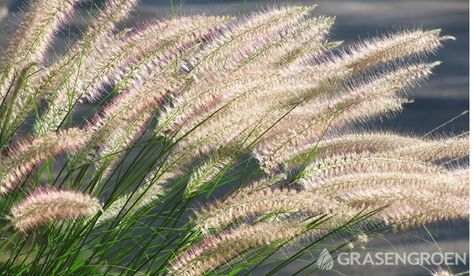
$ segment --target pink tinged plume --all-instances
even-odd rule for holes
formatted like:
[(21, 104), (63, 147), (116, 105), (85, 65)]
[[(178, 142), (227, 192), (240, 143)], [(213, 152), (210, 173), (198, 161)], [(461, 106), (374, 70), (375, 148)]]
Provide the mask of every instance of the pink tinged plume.
[(216, 38), (190, 59), (191, 74), (196, 81), (196, 85), (181, 94), (176, 100), (176, 105), (164, 113), (161, 121), (172, 122), (165, 132), (171, 132), (177, 127), (194, 118), (193, 114), (200, 114), (205, 115), (212, 110), (225, 98), (217, 89), (208, 93), (208, 88), (217, 87), (236, 72), (240, 72), (246, 63), (253, 62), (254, 57), (259, 55), (270, 44), (278, 37), (280, 32), (302, 20), (313, 7), (297, 7), (273, 9), (265, 13), (256, 13), (250, 16), (245, 20), (237, 21), (221, 31), (221, 35)]
[(271, 130), (272, 136), (267, 138), (256, 151), (256, 156), (269, 171), (277, 167), (281, 160), (287, 160), (294, 148), (304, 146), (309, 141), (317, 141), (325, 128), (335, 129), (345, 124), (355, 122), (398, 109), (400, 106), (388, 104), (387, 99), (398, 97), (401, 91), (408, 89), (429, 76), (434, 68), (441, 62), (435, 62), (430, 64), (416, 64), (392, 72), (346, 91), (325, 99), (316, 99), (297, 107), (292, 111), (292, 115), (305, 114), (304, 120), (294, 120), (290, 114), (284, 121)]
[(34, 191), (26, 198), (11, 209), (11, 214), (10, 219), (12, 224), (17, 230), (24, 231), (43, 225), (49, 222), (56, 222), (60, 220), (72, 219), (74, 220), (85, 217), (94, 215), (101, 209), (101, 205), (98, 199), (82, 193), (74, 191), (59, 190), (51, 187), (46, 188), (39, 188)]
[(45, 91), (54, 91), (49, 96), (49, 103), (48, 108), (34, 126), (34, 130), (37, 135), (44, 135), (47, 131), (56, 130), (79, 98), (78, 91), (82, 88), (84, 80), (82, 78), (81, 73), (90, 69), (87, 60), (96, 51), (101, 51), (110, 43), (110, 34), (115, 28), (118, 23), (127, 17), (136, 4), (138, 0), (109, 0), (105, 6), (94, 18), (89, 28), (85, 31), (85, 35), (74, 45), (68, 53), (52, 66), (46, 75), (46, 77), (41, 80), (37, 94), (49, 93)]
[(55, 33), (66, 19), (73, 11), (76, 4), (83, 0), (38, 0), (34, 2), (25, 16), (15, 35), (6, 51), (5, 57), (2, 62), (1, 69), (2, 73), (0, 77), (0, 98), (3, 98), (7, 93), (8, 87), (15, 78), (15, 74), (23, 69), (23, 67), (33, 63), (41, 63)]
[(185, 17), (149, 23), (141, 27), (124, 32), (120, 37), (117, 37), (111, 42), (114, 47), (109, 46), (107, 42), (106, 48), (98, 52), (91, 58), (90, 62), (94, 69), (89, 74), (91, 79), (83, 91), (81, 91), (82, 99), (91, 102), (95, 101), (99, 98), (104, 86), (108, 84), (116, 85), (117, 93), (131, 86), (136, 82), (142, 82), (146, 80), (150, 74), (154, 71), (155, 63), (165, 59), (173, 59), (180, 56), (186, 51), (193, 47), (198, 43), (202, 42), (210, 38), (215, 31), (224, 23), (229, 19), (225, 17), (215, 17), (194, 16), (190, 17)]
[(49, 133), (41, 137), (35, 138), (28, 142), (21, 142), (16, 148), (11, 150), (7, 157), (4, 158), (1, 163), (0, 180), (0, 194), (5, 194), (13, 188), (31, 172), (33, 168), (40, 164), (49, 158), (53, 157), (60, 153), (65, 151), (67, 152), (75, 150), (85, 144), (89, 138), (89, 133), (82, 130), (73, 128), (68, 130), (55, 133)]
[[(164, 101), (167, 91), (177, 90), (182, 84), (183, 80), (173, 68), (173, 63), (189, 53), (195, 45), (209, 38), (218, 26), (227, 19), (221, 17), (210, 17), (204, 22), (205, 17), (191, 17), (173, 20), (158, 23), (136, 34), (130, 34), (126, 41), (135, 47), (127, 52), (128, 58), (135, 62), (117, 75), (114, 81), (123, 92), (113, 99), (111, 103), (104, 107), (100, 117), (98, 114), (90, 125), (93, 135), (92, 148), (99, 144), (102, 150), (97, 156), (111, 155), (126, 148), (142, 131), (151, 117), (150, 112), (156, 109)], [(116, 129), (116, 123), (125, 126), (136, 125), (132, 128)], [(145, 46), (142, 42), (149, 36), (154, 37), (151, 42), (147, 41)]]

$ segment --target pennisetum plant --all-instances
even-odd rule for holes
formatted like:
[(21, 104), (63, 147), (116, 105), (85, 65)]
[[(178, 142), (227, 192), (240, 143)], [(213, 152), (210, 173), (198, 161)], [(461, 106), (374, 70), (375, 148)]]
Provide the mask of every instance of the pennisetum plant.
[(315, 6), (275, 7), (238, 18), (209, 16), (186, 16), (157, 20), (127, 29), (116, 27), (130, 14), (137, 1), (109, 0), (93, 11), (81, 35), (64, 54), (52, 59), (45, 57), (53, 48), (54, 34), (62, 28), (83, 0), (34, 0), (27, 8), (23, 20), (4, 52), (0, 67), (0, 201), (2, 212), (0, 250), (0, 270), (8, 274), (52, 275), (151, 274), (199, 275), (209, 273), (248, 273), (272, 260), (272, 256), (286, 246), (309, 245), (301, 252), (280, 262), (271, 272), (276, 272), (304, 252), (316, 251), (319, 241), (341, 234), (355, 238), (388, 229), (404, 229), (438, 221), (468, 218), (468, 167), (457, 161), (469, 155), (468, 136), (423, 138), (384, 132), (368, 132), (351, 127), (355, 123), (401, 110), (409, 88), (427, 79), (441, 62), (427, 62), (424, 57), (438, 50), (444, 42), (454, 38), (441, 34), (440, 30), (407, 30), (348, 46), (327, 39), (335, 18), (311, 15)]

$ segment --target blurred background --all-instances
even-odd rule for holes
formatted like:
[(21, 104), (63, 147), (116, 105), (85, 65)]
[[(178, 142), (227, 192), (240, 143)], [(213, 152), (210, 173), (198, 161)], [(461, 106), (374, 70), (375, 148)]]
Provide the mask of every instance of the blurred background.
[[(359, 0), (355, 1), (337, 0), (297, 1), (193, 0), (142, 0), (139, 7), (125, 25), (132, 25), (154, 18), (160, 18), (183, 14), (231, 14), (236, 16), (260, 9), (276, 5), (307, 4), (318, 4), (314, 14), (319, 15), (337, 16), (336, 24), (331, 36), (335, 40), (343, 40), (345, 44), (389, 32), (415, 27), (443, 29), (444, 33), (456, 37), (456, 41), (448, 41), (432, 60), (440, 60), (444, 63), (435, 71), (435, 75), (420, 87), (413, 89), (411, 93), (413, 103), (405, 105), (405, 111), (391, 118), (375, 121), (374, 126), (379, 129), (394, 130), (403, 133), (423, 135), (441, 126), (433, 135), (447, 134), (451, 135), (468, 131), (468, 114), (464, 114), (469, 108), (469, 50), (469, 5), (467, 0), (415, 0), (403, 1)], [(420, 229), (403, 233), (385, 234), (371, 241), (364, 250), (375, 252), (381, 251), (414, 252), (468, 252), (468, 221), (458, 221), (449, 223), (430, 225), (425, 229)], [(342, 267), (335, 265), (334, 269), (340, 272), (323, 272), (322, 275), (401, 275), (429, 275), (429, 270), (436, 267), (400, 266), (362, 266)], [(28, 1), (22, 0), (0, 0), (0, 50), (4, 47), (21, 18), (21, 11)], [(60, 53), (68, 38), (74, 37), (79, 31), (86, 17), (89, 4), (84, 4), (82, 11), (59, 35), (56, 45)], [(465, 266), (451, 266), (451, 270), (457, 273), (468, 271), (469, 263)], [(303, 257), (295, 266), (306, 264), (317, 255)], [(289, 267), (282, 274), (290, 274), (294, 267)], [(99, 5), (103, 0), (95, 1)]]

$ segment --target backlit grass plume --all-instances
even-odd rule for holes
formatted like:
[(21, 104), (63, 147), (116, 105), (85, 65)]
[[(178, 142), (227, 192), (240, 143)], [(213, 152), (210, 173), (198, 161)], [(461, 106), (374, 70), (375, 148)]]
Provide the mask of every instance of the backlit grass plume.
[(56, 221), (60, 219), (74, 219), (93, 215), (100, 210), (101, 206), (98, 200), (88, 195), (70, 191), (63, 191), (50, 188), (39, 188), (17, 205), (12, 208), (11, 213), (11, 221), (14, 227), (21, 231), (25, 231), (36, 226), (41, 225), (49, 221)]
[[(70, 0), (52, 1), (34, 0), (27, 6), (24, 18), (6, 49), (0, 65), (0, 203), (3, 210), (0, 271), (10, 274), (55, 275), (159, 274), (191, 275), (249, 272), (272, 261), (272, 255), (288, 244), (294, 247), (308, 243), (316, 251), (320, 241), (339, 235), (367, 239), (365, 233), (355, 233), (357, 228), (366, 231), (403, 230), (425, 224), (468, 217), (468, 133), (456, 136), (418, 137), (388, 132), (365, 131), (354, 124), (400, 111), (408, 98), (408, 90), (427, 79), (441, 63), (425, 59), (453, 37), (436, 30), (415, 29), (403, 31), (345, 46), (329, 39), (334, 18), (314, 15), (315, 6), (288, 6), (271, 8), (239, 17), (192, 15), (156, 20), (136, 26), (121, 27), (139, 1), (107, 0), (99, 7), (91, 5), (90, 17), (63, 55), (48, 56), (55, 52), (54, 37), (87, 2)], [(300, 252), (274, 267), (274, 273), (299, 256)]]

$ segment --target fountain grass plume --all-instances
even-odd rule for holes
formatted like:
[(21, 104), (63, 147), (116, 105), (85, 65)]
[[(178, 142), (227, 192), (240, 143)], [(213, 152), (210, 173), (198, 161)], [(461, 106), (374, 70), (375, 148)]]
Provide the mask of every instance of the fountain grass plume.
[(13, 226), (17, 229), (23, 232), (49, 222), (57, 222), (66, 219), (76, 219), (88, 216), (94, 216), (101, 208), (99, 200), (83, 193), (73, 191), (59, 190), (50, 187), (48, 188), (39, 188), (34, 191), (26, 198), (11, 209), (11, 215), (10, 219)]
[[(379, 212), (370, 217), (369, 223), (380, 221), (401, 230), (429, 223), (457, 218), (466, 218), (468, 214), (468, 200), (464, 195), (464, 191), (468, 189), (467, 185), (462, 185), (463, 193), (452, 194), (452, 198), (442, 198), (438, 196), (447, 193), (451, 194), (452, 187), (462, 186), (451, 178), (449, 182), (438, 176), (435, 184), (420, 175), (382, 174), (367, 174), (364, 179), (355, 175), (345, 176), (348, 181), (359, 184), (358, 188), (342, 189), (334, 187), (332, 194), (326, 194), (322, 186), (315, 190), (298, 192), (291, 190), (267, 189), (252, 193), (238, 193), (208, 207), (197, 211), (195, 225), (208, 236), (200, 243), (180, 254), (171, 265), (171, 272), (192, 275), (212, 271), (228, 260), (247, 250), (261, 247), (265, 243), (271, 244), (277, 242), (281, 235), (287, 235), (285, 240), (291, 240), (302, 234), (305, 222), (286, 220), (282, 214), (287, 213), (314, 213), (319, 216), (325, 215), (332, 218), (303, 234), (309, 236), (320, 235), (324, 232), (343, 224), (366, 208), (382, 208)], [(229, 230), (222, 231), (229, 223), (233, 223)], [(282, 218), (272, 220), (271, 215)], [(210, 230), (216, 231), (217, 234), (211, 234)], [(369, 188), (362, 185), (369, 184)]]
[(294, 149), (281, 159), (281, 164), (288, 168), (302, 165), (313, 157), (320, 160), (335, 155), (369, 152), (373, 153), (386, 152), (395, 152), (401, 156), (411, 156), (426, 161), (432, 161), (446, 159), (456, 159), (469, 155), (469, 150), (468, 137), (463, 135), (459, 137), (451, 137), (444, 139), (421, 139), (416, 137), (387, 132), (359, 133), (355, 132), (335, 135), (331, 138), (327, 136), (316, 144), (310, 143)]
[(335, 156), (315, 161), (305, 166), (299, 175), (297, 181), (306, 188), (316, 185), (322, 181), (339, 175), (348, 172), (352, 173), (359, 172), (393, 172), (431, 173), (440, 173), (444, 172), (444, 168), (410, 157), (401, 157), (391, 153), (386, 154), (380, 153), (378, 154), (364, 153), (358, 154), (350, 154)]
[(85, 144), (89, 138), (90, 134), (86, 131), (72, 128), (67, 130), (58, 132), (52, 132), (40, 137), (38, 137), (26, 142), (20, 142), (13, 148), (11, 148), (7, 155), (2, 158), (1, 163), (1, 181), (0, 192), (4, 194), (11, 190), (31, 172), (35, 167), (44, 161), (62, 152), (72, 152)]
[(305, 114), (306, 120), (300, 120), (300, 115), (293, 119), (289, 113), (282, 123), (272, 129), (269, 138), (264, 140), (260, 143), (259, 148), (255, 153), (257, 157), (268, 170), (276, 167), (281, 159), (287, 158), (295, 148), (303, 147), (309, 141), (318, 141), (327, 128), (336, 128), (348, 123), (358, 121), (385, 113), (399, 110), (402, 106), (389, 104), (384, 100), (398, 97), (400, 92), (416, 84), (430, 75), (434, 67), (439, 66), (439, 62), (428, 64), (417, 64), (391, 72), (373, 80), (354, 87), (349, 90), (327, 98), (302, 103), (294, 108), (295, 116), (299, 113)]
[(221, 265), (228, 260), (233, 258), (246, 251), (246, 250), (273, 243), (277, 241), (283, 241), (293, 237), (303, 232), (304, 228), (302, 225), (285, 222), (265, 222), (254, 225), (246, 225), (224, 232), (219, 235), (206, 238), (200, 245), (196, 246), (181, 254), (169, 267), (169, 272), (173, 275), (201, 275), (213, 270)]
[[(87, 79), (82, 79), (82, 72), (88, 72), (89, 63), (98, 64), (88, 58), (96, 51), (103, 52), (106, 45), (110, 45), (110, 33), (115, 29), (117, 24), (127, 17), (138, 1), (139, 0), (111, 0), (106, 3), (88, 26), (82, 39), (73, 45), (67, 54), (52, 66), (48, 73), (43, 79), (37, 90), (42, 91), (51, 91), (48, 95), (49, 107), (37, 121), (34, 127), (36, 133), (41, 135), (48, 131), (55, 131), (61, 124), (72, 108), (80, 97), (81, 87)], [(105, 51), (105, 53), (109, 53), (113, 51)]]
[(55, 33), (73, 11), (75, 6), (83, 0), (55, 0), (51, 1), (41, 0), (37, 0), (31, 4), (29, 11), (25, 14), (25, 18), (18, 28), (13, 38), (10, 43), (2, 60), (0, 83), (0, 99), (2, 100), (7, 95), (9, 86), (20, 71), (30, 63), (41, 63)]

